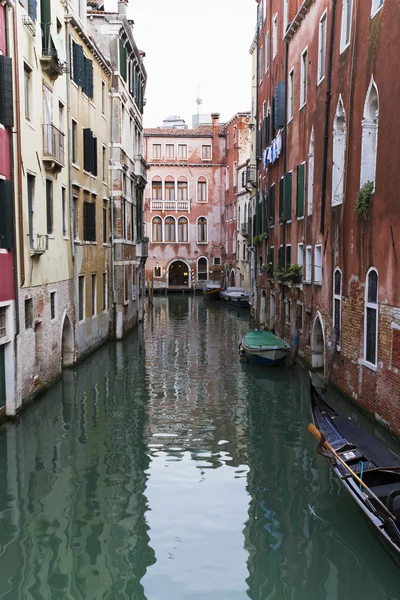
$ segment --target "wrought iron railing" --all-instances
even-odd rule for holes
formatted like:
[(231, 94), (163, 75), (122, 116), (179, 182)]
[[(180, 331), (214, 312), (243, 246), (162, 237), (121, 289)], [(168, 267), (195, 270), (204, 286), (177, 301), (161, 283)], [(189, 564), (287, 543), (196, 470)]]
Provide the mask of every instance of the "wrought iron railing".
[(55, 160), (61, 164), (65, 166), (64, 134), (52, 124), (44, 124), (43, 127), (43, 152), (45, 157), (49, 157)]

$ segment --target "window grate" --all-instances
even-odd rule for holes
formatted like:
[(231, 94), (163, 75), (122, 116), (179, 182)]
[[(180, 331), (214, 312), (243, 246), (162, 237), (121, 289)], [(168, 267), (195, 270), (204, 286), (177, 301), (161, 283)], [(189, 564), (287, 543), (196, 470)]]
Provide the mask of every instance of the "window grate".
[(0, 307), (0, 338), (5, 336), (7, 335), (6, 322), (6, 307)]

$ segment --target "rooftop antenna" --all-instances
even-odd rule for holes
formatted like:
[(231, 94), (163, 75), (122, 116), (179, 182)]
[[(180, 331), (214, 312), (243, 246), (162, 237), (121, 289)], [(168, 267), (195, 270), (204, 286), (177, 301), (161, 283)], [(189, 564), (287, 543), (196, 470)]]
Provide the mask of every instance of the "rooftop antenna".
[(198, 84), (197, 91), (197, 96), (196, 100), (197, 108), (197, 128), (199, 125), (199, 108), (202, 103), (203, 105), (203, 101), (201, 97), (200, 96), (200, 86), (204, 84)]

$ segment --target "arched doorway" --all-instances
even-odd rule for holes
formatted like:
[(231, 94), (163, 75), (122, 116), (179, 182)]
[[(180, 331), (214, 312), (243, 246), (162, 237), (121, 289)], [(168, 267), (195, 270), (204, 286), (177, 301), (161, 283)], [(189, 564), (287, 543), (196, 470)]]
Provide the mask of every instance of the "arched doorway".
[(168, 281), (169, 287), (189, 287), (189, 276), (190, 274), (188, 265), (184, 261), (177, 260), (172, 263), (169, 267), (168, 272)]
[(74, 347), (73, 332), (71, 323), (70, 319), (66, 313), (65, 315), (62, 330), (61, 353), (62, 367), (68, 367), (73, 365), (74, 359)]
[(312, 361), (312, 368), (324, 368), (324, 338), (323, 327), (320, 315), (318, 314), (315, 319), (312, 331), (311, 339)]
[(235, 273), (233, 269), (232, 268), (230, 275), (230, 287), (235, 287)]

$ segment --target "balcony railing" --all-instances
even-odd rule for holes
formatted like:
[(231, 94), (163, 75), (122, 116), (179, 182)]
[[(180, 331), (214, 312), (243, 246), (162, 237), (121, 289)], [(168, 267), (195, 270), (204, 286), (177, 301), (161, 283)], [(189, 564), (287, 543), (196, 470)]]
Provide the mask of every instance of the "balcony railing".
[(142, 241), (136, 243), (136, 258), (140, 258), (145, 259), (148, 257), (148, 241), (146, 241), (142, 240)]
[(256, 187), (257, 183), (257, 169), (256, 165), (252, 164), (254, 165), (248, 165), (246, 169), (246, 173), (245, 178), (246, 182), (245, 187), (247, 188), (252, 187)]
[(143, 157), (140, 154), (135, 156), (135, 174), (137, 177), (141, 177), (143, 179), (144, 183), (147, 183), (147, 171), (148, 167), (147, 163)]
[(51, 23), (41, 23), (42, 37), (42, 50), (40, 58), (42, 67), (48, 74), (51, 79), (55, 79), (64, 73), (66, 68), (65, 64), (61, 63), (60, 59), (52, 38), (51, 31)]
[(43, 125), (43, 159), (45, 162), (56, 163), (56, 166), (61, 167), (65, 166), (64, 134), (52, 124)]
[(39, 256), (45, 253), (48, 249), (48, 234), (30, 234), (30, 252), (31, 256)]
[(241, 236), (247, 238), (248, 236), (248, 223), (242, 223), (240, 228), (240, 232)]
[(149, 199), (151, 212), (156, 211), (167, 212), (165, 211), (172, 212), (178, 212), (182, 211), (190, 213), (190, 200), (180, 200), (174, 201), (158, 199)]

